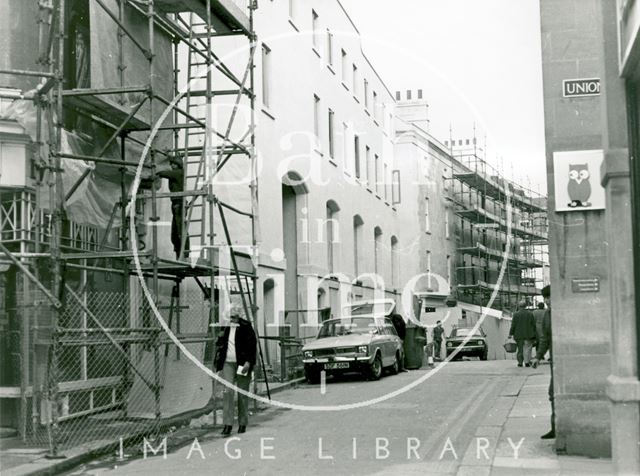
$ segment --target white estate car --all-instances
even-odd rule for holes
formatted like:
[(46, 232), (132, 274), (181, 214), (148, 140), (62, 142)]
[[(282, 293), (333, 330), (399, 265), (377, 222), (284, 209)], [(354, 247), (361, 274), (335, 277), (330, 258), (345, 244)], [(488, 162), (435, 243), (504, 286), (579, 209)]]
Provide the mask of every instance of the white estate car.
[(343, 317), (330, 319), (322, 323), (316, 339), (306, 344), (302, 350), (306, 379), (311, 383), (318, 383), (322, 370), (328, 374), (352, 372), (357, 372), (375, 380), (380, 378), (385, 367), (396, 373), (400, 370), (404, 359), (403, 342), (399, 337), (389, 317), (393, 312), (396, 304), (391, 300), (379, 300), (377, 301), (365, 301), (354, 303), (343, 310)]

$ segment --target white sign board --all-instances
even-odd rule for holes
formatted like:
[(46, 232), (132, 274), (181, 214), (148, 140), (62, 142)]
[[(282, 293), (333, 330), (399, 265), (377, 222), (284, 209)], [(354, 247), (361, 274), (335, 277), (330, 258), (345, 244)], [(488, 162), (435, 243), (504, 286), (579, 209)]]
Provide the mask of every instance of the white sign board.
[(587, 151), (577, 151), (557, 152), (553, 153), (554, 171), (554, 182), (556, 211), (576, 211), (599, 210), (605, 208), (605, 191), (601, 184), (600, 170), (604, 157), (603, 150), (589, 150)]

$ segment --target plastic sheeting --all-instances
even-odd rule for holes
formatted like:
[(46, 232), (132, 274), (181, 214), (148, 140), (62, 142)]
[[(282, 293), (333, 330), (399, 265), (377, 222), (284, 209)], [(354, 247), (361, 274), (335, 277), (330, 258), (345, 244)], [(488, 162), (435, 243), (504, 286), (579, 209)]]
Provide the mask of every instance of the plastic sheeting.
[[(83, 181), (67, 203), (65, 208), (68, 218), (80, 224), (90, 224), (105, 229), (114, 204), (119, 200), (120, 192), (119, 184), (106, 180), (102, 180), (96, 170), (95, 164), (85, 161), (62, 158), (61, 163), (64, 172), (62, 176), (62, 187), (65, 194), (78, 180), (87, 169), (91, 170), (89, 176)], [(24, 100), (17, 100), (12, 103), (0, 118), (7, 120), (14, 120), (25, 129), (25, 133), (34, 141), (36, 140), (37, 113), (36, 108), (32, 101)], [(75, 133), (62, 129), (61, 146), (61, 152), (67, 154), (90, 155), (94, 152), (95, 144), (89, 137), (84, 138)], [(50, 209), (48, 187), (45, 183), (40, 185), (41, 208)], [(43, 147), (47, 147), (49, 140), (47, 127), (42, 127), (42, 134)]]
[[(154, 93), (168, 100), (172, 98), (174, 93), (173, 50), (170, 38), (158, 28), (154, 28), (154, 33), (152, 78), (150, 75), (149, 62), (143, 53), (127, 35), (123, 36), (124, 86), (146, 86), (152, 83)], [(118, 67), (119, 59), (118, 27), (101, 6), (95, 2), (90, 2), (91, 42), (91, 88), (116, 88), (122, 86)], [(126, 29), (145, 48), (149, 48), (149, 38), (148, 19), (127, 4), (124, 10), (123, 23)], [(158, 134), (155, 140), (155, 146), (160, 149), (170, 147), (172, 138), (169, 130)], [(124, 95), (125, 105), (132, 106), (140, 102), (146, 93), (129, 93)], [(159, 101), (153, 100), (153, 118), (157, 119), (167, 107)], [(117, 16), (119, 9), (117, 0), (103, 0), (104, 5)], [(147, 102), (136, 115), (148, 122), (151, 112)], [(158, 155), (157, 162), (161, 168), (169, 168), (166, 158)], [(171, 123), (172, 114), (169, 114), (165, 123)]]

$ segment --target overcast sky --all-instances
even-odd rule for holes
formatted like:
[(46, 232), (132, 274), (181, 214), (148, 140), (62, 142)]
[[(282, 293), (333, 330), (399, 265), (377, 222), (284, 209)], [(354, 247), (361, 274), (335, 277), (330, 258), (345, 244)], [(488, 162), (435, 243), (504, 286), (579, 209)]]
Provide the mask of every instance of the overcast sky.
[(528, 180), (533, 190), (546, 191), (539, 0), (393, 0), (341, 0), (362, 35), (364, 51), (391, 90), (423, 89), (430, 104), (431, 133), (443, 141), (449, 138), (449, 126), (453, 128), (453, 137), (469, 138), (475, 121), (480, 142), (487, 135), (489, 163), (502, 167), (505, 174), (527, 185)]

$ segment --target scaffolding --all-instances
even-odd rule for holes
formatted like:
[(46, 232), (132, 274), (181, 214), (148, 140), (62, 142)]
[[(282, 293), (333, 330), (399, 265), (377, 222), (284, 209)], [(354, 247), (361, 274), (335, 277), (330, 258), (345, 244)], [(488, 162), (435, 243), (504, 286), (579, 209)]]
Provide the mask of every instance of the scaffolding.
[[(33, 178), (24, 185), (0, 188), (0, 263), (11, 271), (1, 281), (21, 326), (10, 336), (12, 355), (17, 353), (19, 389), (4, 388), (2, 397), (19, 399), (19, 432), (25, 442), (46, 443), (54, 457), (60, 449), (95, 439), (115, 441), (159, 432), (181, 414), (216, 413), (216, 388), (199, 388), (201, 398), (185, 406), (181, 394), (172, 399), (170, 389), (183, 383), (171, 379), (189, 374), (171, 337), (156, 323), (150, 307), (141, 294), (133, 261), (136, 248), (142, 274), (158, 309), (177, 339), (211, 367), (222, 293), (237, 296), (245, 313), (255, 323), (257, 217), (257, 186), (254, 125), (254, 57), (257, 39), (252, 26), (256, 0), (89, 0), (78, 2), (59, 0), (29, 0), (36, 4), (39, 42), (38, 67), (33, 70), (0, 69), (0, 77), (36, 78), (38, 86), (30, 91), (4, 91), (0, 97), (10, 101), (27, 101), (36, 108), (36, 126), (33, 141)], [(81, 62), (83, 25), (70, 23), (87, 16), (93, 7), (112, 20), (116, 35), (118, 85), (92, 87)], [(77, 223), (66, 215), (66, 204), (98, 168), (119, 182), (119, 196), (103, 227)], [(240, 205), (219, 195), (215, 179), (237, 160), (249, 171), (246, 200)], [(69, 130), (97, 128), (102, 132), (91, 137), (94, 154), (63, 147)], [(128, 75), (132, 49), (145, 58), (148, 84), (133, 84)], [(175, 258), (163, 246), (161, 212), (171, 209)], [(62, 184), (66, 168), (75, 161), (87, 166), (73, 184)], [(227, 62), (217, 49), (238, 48), (245, 56)], [(245, 220), (245, 245), (233, 236), (236, 219)], [(170, 45), (170, 70), (155, 64)], [(195, 283), (201, 295), (185, 294), (186, 282)], [(239, 125), (240, 110), (246, 112), (245, 124)], [(171, 97), (161, 94), (170, 83)], [(170, 191), (159, 188), (167, 178)]]
[[(548, 266), (548, 228), (546, 198), (507, 179), (481, 157), (474, 140), (474, 148), (453, 155), (457, 163), (450, 180), (452, 184), (450, 199), (456, 218), (456, 287), (459, 300), (486, 307), (495, 292), (495, 298), (491, 304), (493, 308), (509, 312), (515, 310), (519, 302), (527, 300), (531, 305), (540, 293), (545, 278), (544, 268)], [(504, 260), (504, 273), (500, 282), (499, 277)]]

